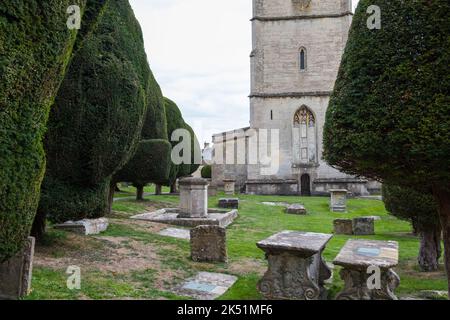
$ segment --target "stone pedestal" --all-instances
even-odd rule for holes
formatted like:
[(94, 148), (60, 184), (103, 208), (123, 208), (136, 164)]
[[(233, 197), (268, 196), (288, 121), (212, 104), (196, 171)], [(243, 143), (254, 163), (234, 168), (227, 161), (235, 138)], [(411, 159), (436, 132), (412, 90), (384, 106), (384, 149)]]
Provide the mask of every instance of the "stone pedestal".
[(180, 209), (179, 218), (204, 218), (208, 216), (208, 184), (207, 180), (200, 178), (195, 178), (190, 177), (179, 180), (180, 200)]
[[(345, 283), (345, 287), (336, 297), (337, 300), (398, 300), (393, 291), (400, 285), (400, 279), (396, 273), (391, 269), (398, 264), (398, 243), (394, 241), (379, 241), (349, 240), (336, 258), (333, 263), (343, 267), (340, 274)], [(377, 283), (370, 280), (377, 274), (372, 270), (368, 268), (378, 269), (380, 272), (379, 287), (369, 287), (368, 283), (372, 286)]]
[(53, 226), (53, 228), (67, 231), (77, 233), (83, 235), (95, 235), (100, 233), (106, 231), (109, 225), (109, 222), (107, 218), (100, 218), (98, 219), (86, 219), (78, 221), (68, 221), (62, 224), (58, 224)]
[(235, 193), (235, 186), (236, 180), (230, 179), (225, 179), (224, 181), (223, 179), (224, 185), (224, 190), (225, 194), (230, 195), (234, 195)]
[(265, 252), (269, 263), (268, 270), (258, 284), (258, 288), (261, 293), (266, 299), (282, 300), (288, 299), (301, 300), (317, 300), (322, 299), (326, 296), (326, 292), (324, 288), (324, 282), (331, 277), (332, 273), (322, 258), (322, 253), (327, 243), (332, 237), (332, 235), (324, 234), (287, 231), (283, 231), (265, 240), (258, 242), (257, 246)]
[(15, 256), (3, 263), (0, 263), (0, 300), (16, 300), (29, 294), (31, 289), (32, 271), (34, 253), (35, 241), (34, 237), (29, 237), (26, 242), (24, 249)]
[(373, 235), (375, 234), (374, 225), (374, 221), (375, 221), (373, 217), (362, 217), (358, 218), (354, 218), (352, 224), (354, 225), (352, 226), (354, 235)]
[(331, 195), (330, 202), (330, 210), (333, 212), (346, 212), (347, 208), (346, 206), (347, 198), (347, 192), (349, 192), (345, 189), (331, 189), (330, 192), (330, 197)]
[(289, 214), (302, 215), (306, 215), (307, 213), (307, 212), (304, 206), (300, 204), (291, 204), (293, 205), (289, 205), (286, 209), (286, 213)]
[(223, 199), (219, 199), (219, 203), (218, 204), (219, 208), (234, 209), (238, 209), (239, 207), (239, 199), (235, 198), (221, 198)]
[(193, 261), (200, 262), (227, 262), (226, 233), (226, 229), (220, 226), (204, 225), (192, 229), (190, 234), (191, 248), (191, 257)]
[(334, 233), (338, 235), (353, 235), (353, 221), (350, 219), (335, 219), (334, 222)]

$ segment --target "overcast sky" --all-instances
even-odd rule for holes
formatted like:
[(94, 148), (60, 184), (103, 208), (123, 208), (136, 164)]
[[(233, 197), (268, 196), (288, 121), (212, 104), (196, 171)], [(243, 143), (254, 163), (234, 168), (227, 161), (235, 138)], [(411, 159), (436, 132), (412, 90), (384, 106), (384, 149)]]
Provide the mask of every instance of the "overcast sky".
[(166, 97), (170, 98), (178, 104), (186, 121), (193, 126), (201, 144), (206, 141), (210, 141), (212, 134), (248, 126), (249, 122), (250, 66), (249, 55), (251, 51), (251, 32), (252, 0), (130, 0), (143, 31), (146, 49), (151, 67)]

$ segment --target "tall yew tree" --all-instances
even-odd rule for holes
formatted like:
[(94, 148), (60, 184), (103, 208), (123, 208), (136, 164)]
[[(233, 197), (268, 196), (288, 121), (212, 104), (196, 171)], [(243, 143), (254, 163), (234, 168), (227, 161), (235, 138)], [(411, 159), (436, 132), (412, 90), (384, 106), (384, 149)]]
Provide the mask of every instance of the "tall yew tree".
[[(80, 0), (76, 1), (62, 0), (13, 0), (15, 1), (0, 1), (0, 263), (20, 251), (30, 230), (39, 200), (40, 187), (45, 167), (44, 152), (42, 142), (49, 111), (70, 59), (76, 37), (87, 35), (98, 16), (106, 0)], [(78, 4), (81, 10), (83, 26), (80, 32), (69, 30), (66, 24), (68, 17), (66, 13), (68, 6)]]
[[(450, 283), (450, 142), (450, 20), (448, 16), (450, 9), (450, 2), (446, 0), (361, 0), (356, 11), (335, 87), (328, 109), (324, 131), (324, 157), (331, 165), (348, 173), (368, 177), (398, 185), (421, 189), (430, 187), (438, 205), (445, 246), (445, 262)], [(381, 10), (381, 29), (368, 29), (367, 22), (368, 16), (367, 7), (377, 5)]]
[(47, 171), (44, 179), (38, 213), (33, 230), (36, 237), (42, 234), (46, 216), (54, 222), (100, 217), (109, 212), (109, 190), (111, 178), (115, 172), (124, 166), (136, 150), (147, 108), (148, 94), (152, 86), (157, 86), (156, 82), (151, 80), (151, 73), (145, 53), (141, 29), (128, 0), (114, 0), (107, 3), (95, 30), (87, 37), (74, 56), (51, 111), (44, 145), (47, 156)]

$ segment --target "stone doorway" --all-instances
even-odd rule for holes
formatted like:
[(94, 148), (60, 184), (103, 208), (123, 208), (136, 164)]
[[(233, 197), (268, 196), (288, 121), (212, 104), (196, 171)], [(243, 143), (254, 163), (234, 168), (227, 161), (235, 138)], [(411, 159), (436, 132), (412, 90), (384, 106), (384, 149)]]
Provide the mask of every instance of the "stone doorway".
[(301, 188), (300, 190), (301, 196), (311, 196), (311, 182), (310, 175), (308, 174), (303, 174), (301, 177)]

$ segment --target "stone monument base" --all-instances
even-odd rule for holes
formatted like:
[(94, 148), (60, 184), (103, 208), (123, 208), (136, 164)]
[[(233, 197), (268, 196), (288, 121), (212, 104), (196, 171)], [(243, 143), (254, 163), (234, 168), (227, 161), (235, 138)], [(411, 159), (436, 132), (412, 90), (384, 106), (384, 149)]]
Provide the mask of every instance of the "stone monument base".
[(201, 218), (197, 218), (181, 217), (180, 214), (181, 213), (179, 208), (167, 208), (152, 212), (136, 215), (131, 217), (131, 219), (147, 221), (166, 224), (182, 226), (189, 227), (196, 227), (202, 225), (215, 225), (223, 227), (226, 227), (232, 223), (236, 219), (238, 215), (238, 211), (234, 210), (230, 211), (222, 210), (209, 209), (206, 217)]

